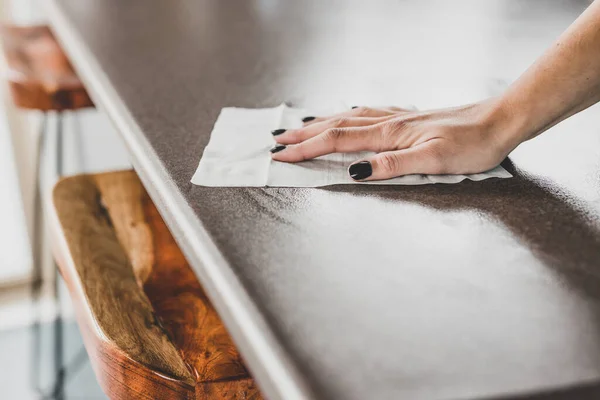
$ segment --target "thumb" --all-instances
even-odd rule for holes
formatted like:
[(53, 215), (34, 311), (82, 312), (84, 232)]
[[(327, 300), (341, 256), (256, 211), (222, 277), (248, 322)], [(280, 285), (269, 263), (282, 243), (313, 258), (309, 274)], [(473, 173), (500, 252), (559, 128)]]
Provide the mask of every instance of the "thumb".
[(379, 153), (369, 158), (350, 165), (348, 172), (352, 179), (359, 181), (366, 180), (382, 180), (410, 174), (439, 174), (443, 173), (443, 163), (436, 151), (432, 151), (432, 146), (424, 144), (416, 147), (406, 149)]

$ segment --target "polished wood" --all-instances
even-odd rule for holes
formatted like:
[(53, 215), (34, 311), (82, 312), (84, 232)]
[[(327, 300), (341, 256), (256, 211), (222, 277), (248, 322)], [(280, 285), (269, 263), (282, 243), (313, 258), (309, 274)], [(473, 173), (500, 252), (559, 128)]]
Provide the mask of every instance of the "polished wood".
[(94, 370), (103, 389), (111, 399), (151, 398), (158, 399), (261, 399), (260, 394), (227, 332), (152, 202), (133, 171), (125, 171), (94, 175), (83, 175), (64, 179), (55, 186), (53, 197), (58, 241), (55, 246), (55, 255), (76, 307), (78, 320)]
[(99, 190), (102, 194), (102, 204), (107, 210), (111, 218), (115, 232), (132, 265), (134, 274), (139, 285), (142, 286), (150, 274), (154, 263), (154, 249), (152, 241), (152, 233), (145, 217), (143, 202), (139, 200), (144, 198), (144, 189), (136, 175), (129, 173), (113, 174), (98, 175), (94, 177)]
[(84, 87), (48, 26), (43, 25), (25, 26), (3, 25), (0, 29), (0, 33), (6, 65), (6, 76), (14, 103), (19, 107), (45, 111), (54, 110), (58, 111), (71, 110), (94, 106)]

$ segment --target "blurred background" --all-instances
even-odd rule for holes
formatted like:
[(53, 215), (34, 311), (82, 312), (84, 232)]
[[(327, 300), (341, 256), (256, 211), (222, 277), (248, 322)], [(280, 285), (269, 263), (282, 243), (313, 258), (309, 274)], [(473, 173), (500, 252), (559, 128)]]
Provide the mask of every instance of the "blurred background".
[[(20, 400), (39, 399), (102, 399), (106, 398), (97, 384), (86, 355), (78, 329), (74, 321), (69, 296), (60, 282), (59, 289), (60, 308), (55, 303), (54, 271), (49, 249), (44, 250), (43, 277), (37, 306), (32, 300), (32, 286), (33, 266), (31, 253), (37, 143), (41, 120), (40, 113), (15, 109), (9, 97), (4, 79), (0, 101), (0, 367), (0, 398)], [(64, 129), (65, 141), (65, 174), (121, 169), (129, 166), (124, 146), (106, 117), (94, 109), (65, 115)], [(0, 0), (0, 16), (3, 21), (26, 25), (45, 22), (42, 0)], [(49, 175), (42, 177), (43, 194), (46, 198), (56, 177), (51, 175), (53, 168), (45, 168)], [(56, 387), (58, 374), (65, 374), (61, 387)], [(62, 322), (59, 327), (55, 322), (59, 309)], [(48, 148), (46, 153), (50, 157), (56, 153)], [(56, 334), (62, 334), (62, 342), (56, 341)], [(51, 159), (44, 159), (43, 163), (52, 163)], [(56, 126), (51, 119), (48, 126)]]

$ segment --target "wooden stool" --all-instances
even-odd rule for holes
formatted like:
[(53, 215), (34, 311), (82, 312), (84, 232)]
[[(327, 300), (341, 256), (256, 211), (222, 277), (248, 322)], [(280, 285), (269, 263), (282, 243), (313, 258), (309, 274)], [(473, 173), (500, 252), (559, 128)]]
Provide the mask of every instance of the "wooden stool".
[(54, 253), (75, 305), (78, 323), (97, 378), (105, 393), (112, 399), (261, 399), (260, 394), (217, 314), (133, 170), (93, 175), (83, 175), (65, 178), (56, 185), (53, 194), (54, 214), (51, 218), (55, 242)]
[(73, 111), (94, 106), (84, 87), (48, 26), (44, 25), (24, 26), (5, 25), (0, 27), (0, 33), (6, 65), (6, 70), (5, 74), (14, 104), (19, 108), (44, 112), (39, 152), (43, 152), (43, 146), (46, 127), (47, 112), (52, 111), (57, 112), (57, 163), (56, 168), (58, 176), (62, 176), (62, 111)]
[(39, 25), (37, 26), (1, 26), (0, 31), (8, 71), (6, 77), (8, 81), (14, 103), (17, 107), (45, 111), (54, 111), (75, 110), (94, 106), (84, 87), (48, 26)]
[[(63, 111), (73, 111), (94, 106), (84, 87), (52, 33), (48, 26), (43, 25), (33, 26), (23, 26), (5, 25), (0, 27), (0, 34), (5, 62), (5, 75), (14, 104), (21, 109), (42, 111), (43, 115), (38, 144), (38, 162), (36, 182), (34, 225), (34, 273), (32, 287), (32, 297), (37, 304), (42, 281), (42, 266), (43, 232), (40, 184), (41, 174), (41, 161), (46, 141), (49, 112), (56, 112), (56, 158), (55, 173), (60, 177), (63, 173)], [(60, 308), (55, 321), (55, 344), (56, 350), (55, 364), (58, 374), (54, 389), (56, 397), (60, 397), (60, 392), (62, 385), (62, 325), (60, 319)], [(38, 319), (34, 324), (34, 355), (39, 354), (40, 328)], [(37, 382), (39, 373), (34, 370), (39, 367), (34, 360), (33, 385), (36, 390), (41, 391)], [(58, 276), (56, 272), (55, 283), (56, 304), (59, 304), (57, 283)]]

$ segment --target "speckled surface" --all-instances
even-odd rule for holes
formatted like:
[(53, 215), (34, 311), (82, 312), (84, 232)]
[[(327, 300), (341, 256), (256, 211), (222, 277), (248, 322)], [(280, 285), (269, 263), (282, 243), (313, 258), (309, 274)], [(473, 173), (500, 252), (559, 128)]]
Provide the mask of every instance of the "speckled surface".
[[(590, 3), (585, 1), (464, 1), (180, 0), (55, 0), (108, 78), (150, 144), (153, 166), (176, 184), (182, 203), (158, 205), (163, 212), (174, 206), (193, 213), (200, 220), (316, 397), (324, 399), (410, 399), (501, 398), (539, 392), (539, 398), (599, 398), (600, 372), (600, 109), (592, 108), (517, 149), (511, 156), (513, 179), (420, 187), (337, 187), (314, 189), (204, 188), (189, 183), (221, 107), (268, 107), (286, 101), (300, 105), (354, 100), (366, 103), (384, 97), (423, 108), (444, 106), (498, 94)], [(171, 226), (184, 247), (187, 239)]]

